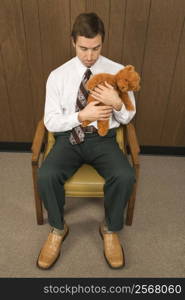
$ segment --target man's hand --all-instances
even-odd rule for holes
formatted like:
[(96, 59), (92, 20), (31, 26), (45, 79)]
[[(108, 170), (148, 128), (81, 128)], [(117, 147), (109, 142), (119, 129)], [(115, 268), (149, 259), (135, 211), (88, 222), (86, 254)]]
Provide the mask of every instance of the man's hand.
[(92, 101), (94, 102), (91, 102), (82, 110), (78, 113), (78, 118), (80, 122), (87, 120), (92, 122), (98, 120), (105, 120), (109, 119), (112, 113), (112, 106), (106, 105), (108, 106), (96, 106), (101, 102), (97, 101)]
[(115, 110), (121, 110), (122, 106), (122, 102), (116, 90), (109, 84), (105, 81), (105, 86), (99, 84), (94, 90), (90, 91), (90, 92), (93, 97), (94, 98), (99, 101), (106, 105), (112, 106)]

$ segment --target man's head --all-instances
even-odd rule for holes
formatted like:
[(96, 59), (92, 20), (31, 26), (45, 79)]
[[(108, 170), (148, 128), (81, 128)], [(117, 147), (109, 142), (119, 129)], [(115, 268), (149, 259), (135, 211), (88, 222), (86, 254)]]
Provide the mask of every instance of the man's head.
[(72, 42), (76, 52), (76, 54), (81, 61), (85, 66), (90, 67), (96, 62), (101, 52), (102, 46), (104, 39), (105, 33), (104, 29), (104, 25), (101, 19), (94, 13), (81, 13), (76, 19), (73, 26), (71, 35), (72, 37)]

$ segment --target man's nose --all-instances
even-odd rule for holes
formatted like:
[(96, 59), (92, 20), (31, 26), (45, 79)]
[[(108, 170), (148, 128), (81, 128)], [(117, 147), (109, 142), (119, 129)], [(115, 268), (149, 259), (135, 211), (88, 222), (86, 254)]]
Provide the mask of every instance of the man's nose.
[(93, 55), (92, 50), (88, 50), (87, 54), (87, 58), (89, 62), (91, 60)]

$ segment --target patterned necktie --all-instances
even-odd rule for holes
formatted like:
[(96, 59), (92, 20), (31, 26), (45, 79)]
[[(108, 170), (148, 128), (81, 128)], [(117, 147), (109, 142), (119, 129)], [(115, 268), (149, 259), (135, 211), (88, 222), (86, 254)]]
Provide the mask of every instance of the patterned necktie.
[[(77, 112), (81, 110), (86, 106), (87, 102), (88, 92), (85, 88), (85, 84), (88, 80), (90, 77), (92, 73), (90, 69), (87, 69), (86, 72), (85, 72), (82, 80), (78, 91), (76, 103), (76, 109), (75, 107), (76, 112)], [(83, 127), (80, 125), (78, 126), (73, 128), (69, 138), (71, 144), (78, 144), (84, 141), (85, 136)]]

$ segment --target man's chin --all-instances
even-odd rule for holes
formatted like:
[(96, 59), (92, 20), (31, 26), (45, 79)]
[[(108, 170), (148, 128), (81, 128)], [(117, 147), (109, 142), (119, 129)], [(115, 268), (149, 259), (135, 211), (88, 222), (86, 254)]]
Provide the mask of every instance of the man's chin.
[(93, 65), (95, 65), (93, 64), (97, 61), (93, 61), (89, 62), (84, 62), (84, 65), (89, 68)]

